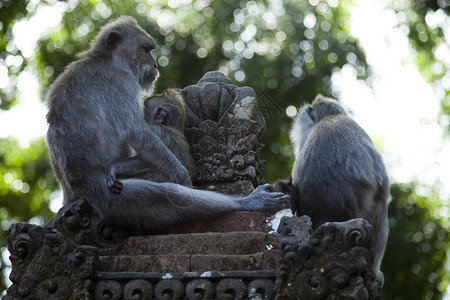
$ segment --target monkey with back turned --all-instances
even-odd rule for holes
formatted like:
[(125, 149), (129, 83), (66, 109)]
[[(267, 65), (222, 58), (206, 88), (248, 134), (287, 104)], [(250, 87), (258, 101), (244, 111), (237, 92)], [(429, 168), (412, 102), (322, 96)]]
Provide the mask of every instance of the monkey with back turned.
[[(78, 60), (70, 64), (51, 86), (47, 99), (48, 111), (47, 117), (48, 123), (47, 144), (54, 173), (62, 188), (64, 197), (64, 205), (80, 198), (85, 198), (101, 216), (106, 223), (134, 232), (152, 230), (200, 218), (211, 218), (223, 213), (236, 210), (272, 210), (277, 208), (287, 196), (281, 193), (268, 192), (269, 185), (260, 186), (248, 196), (236, 197), (209, 191), (203, 191), (192, 189), (181, 184), (190, 185), (190, 178), (187, 170), (179, 160), (155, 134), (145, 121), (143, 105), (140, 99), (142, 91), (151, 90), (158, 73), (156, 62), (150, 52), (157, 47), (155, 40), (138, 25), (135, 19), (128, 17), (122, 17), (104, 26), (93, 42), (90, 49), (79, 55)], [(129, 145), (142, 160), (154, 165), (164, 174), (172, 178), (174, 182), (161, 183), (137, 178), (121, 178), (119, 182), (110, 170), (113, 165), (124, 158), (122, 145)], [(111, 185), (120, 184), (120, 193), (110, 192)]]
[(383, 275), (380, 270), (381, 261), (383, 256), (388, 234), (388, 227), (387, 208), (390, 197), (389, 190), (389, 180), (381, 156), (375, 148), (370, 138), (362, 128), (347, 115), (345, 111), (338, 102), (319, 95), (312, 103), (301, 108), (295, 120), (289, 136), (294, 149), (295, 160), (289, 182), (279, 181), (273, 186), (276, 191), (285, 192), (291, 195), (291, 209), (295, 215), (307, 215), (311, 218), (314, 230), (326, 222), (340, 222), (356, 218), (363, 218), (371, 224), (373, 229), (372, 250), (374, 257), (373, 269), (378, 281), (383, 285)]

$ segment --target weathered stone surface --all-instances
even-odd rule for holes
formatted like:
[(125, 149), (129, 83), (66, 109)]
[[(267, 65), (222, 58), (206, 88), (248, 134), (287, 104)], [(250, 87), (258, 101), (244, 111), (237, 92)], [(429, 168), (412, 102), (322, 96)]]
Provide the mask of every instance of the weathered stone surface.
[(274, 270), (276, 267), (276, 263), (278, 256), (278, 251), (271, 250), (242, 255), (205, 254), (195, 254), (191, 255), (185, 254), (140, 255), (132, 255), (100, 256), (99, 259), (98, 271), (107, 272), (151, 272), (174, 273), (214, 271), (228, 271), (239, 270), (243, 271), (264, 270)]
[(114, 256), (99, 256), (99, 266), (97, 270), (107, 272), (151, 272), (174, 273), (190, 272), (191, 256), (189, 255), (168, 254), (164, 255), (140, 255), (126, 256), (122, 255)]
[[(189, 236), (172, 240), (150, 235), (149, 241), (167, 243), (169, 253), (157, 255), (115, 255), (112, 251), (109, 256), (99, 255), (98, 247), (77, 245), (72, 240), (90, 242), (90, 239), (67, 238), (51, 229), (23, 223), (14, 225), (8, 244), (13, 265), (11, 277), (13, 283), (4, 299), (62, 299), (104, 297), (121, 299), (137, 291), (143, 295), (178, 295), (182, 297), (193, 294), (205, 299), (214, 293), (213, 298), (242, 297), (265, 297), (272, 300), (277, 294), (278, 299), (379, 299), (379, 292), (374, 284), (374, 275), (371, 266), (372, 258), (369, 250), (371, 227), (365, 220), (357, 219), (341, 223), (327, 223), (311, 234), (311, 226), (308, 216), (283, 218), (278, 231), (279, 243), (278, 250), (266, 250), (238, 255), (222, 254), (221, 250), (227, 253), (243, 253), (266, 247), (273, 246), (273, 240), (268, 241), (265, 233), (237, 232), (224, 234), (216, 233), (202, 233), (189, 235), (198, 239), (203, 234), (211, 245), (210, 254), (192, 253), (184, 249), (184, 254), (177, 253), (177, 243), (186, 244)], [(132, 237), (121, 249), (127, 253), (125, 249), (146, 240)], [(75, 215), (64, 215), (78, 221), (85, 210), (70, 209)], [(137, 249), (143, 253), (148, 249), (161, 252), (162, 248), (149, 244)], [(263, 270), (273, 270), (277, 267), (278, 276), (274, 286), (275, 275), (266, 276)], [(241, 250), (225, 243), (227, 234), (230, 238), (229, 243), (237, 243), (246, 250)], [(206, 245), (192, 245), (195, 251), (203, 252)], [(95, 220), (83, 220), (84, 224), (96, 224)], [(68, 226), (74, 222), (62, 222), (63, 226)], [(250, 239), (261, 246), (251, 245)], [(69, 232), (69, 227), (59, 232)], [(107, 278), (106, 274), (115, 274)], [(219, 239), (222, 234), (223, 241)], [(275, 264), (278, 256), (279, 262)]]
[(265, 253), (271, 251), (266, 251), (245, 255), (206, 255), (200, 254), (192, 255), (191, 262), (191, 271), (221, 271), (244, 270), (248, 271), (259, 270), (272, 270), (276, 268), (276, 264), (274, 260), (269, 262), (265, 260)]
[(48, 229), (25, 223), (17, 223), (12, 225), (10, 235), (7, 240), (8, 248), (11, 254), (12, 272), (10, 278), (13, 284), (8, 290), (4, 300), (21, 299), (90, 299), (93, 292), (95, 267), (98, 255), (98, 249), (92, 246), (76, 245), (70, 240)]
[(125, 238), (125, 234), (118, 229), (114, 229), (104, 223), (97, 212), (89, 203), (86, 199), (78, 199), (69, 205), (65, 205), (58, 211), (57, 216), (47, 223), (45, 227), (57, 232), (69, 240), (78, 245), (89, 245), (96, 246), (102, 249), (115, 248)]
[(214, 219), (199, 221), (194, 222), (172, 227), (162, 230), (151, 232), (147, 232), (142, 234), (171, 234), (213, 232), (221, 232), (244, 231), (265, 231), (266, 227), (266, 212), (261, 212), (239, 211), (225, 214)]
[(157, 299), (203, 299), (207, 300), (216, 299), (274, 299), (275, 295), (274, 283), (275, 271), (221, 271), (219, 272), (209, 271), (207, 272), (190, 272), (181, 274), (169, 273), (171, 274), (157, 273), (106, 273), (102, 272), (98, 273), (98, 280), (95, 291), (96, 299), (119, 299), (126, 298), (127, 292), (132, 291), (135, 298), (142, 299), (150, 299), (151, 294)]
[(263, 164), (260, 158), (262, 146), (259, 141), (265, 130), (265, 121), (258, 108), (255, 91), (248, 87), (238, 87), (232, 84), (228, 78), (219, 72), (208, 72), (197, 84), (186, 87), (180, 91), (186, 102), (187, 119), (185, 125), (185, 132), (196, 165), (197, 171), (192, 178), (194, 185), (199, 188), (218, 191), (233, 194), (247, 194), (264, 181)]
[(355, 219), (344, 222), (330, 222), (322, 225), (308, 237), (310, 223), (307, 216), (283, 218), (279, 230), (279, 238), (280, 258), (276, 286), (278, 299), (349, 299), (360, 300), (379, 299), (379, 292), (374, 281), (375, 276), (371, 270), (372, 256), (370, 252), (371, 226), (368, 222), (362, 219)]
[(269, 235), (264, 232), (249, 232), (205, 233), (175, 234), (167, 235), (137, 236), (128, 238), (116, 255), (143, 255), (148, 254), (157, 255), (166, 254), (170, 248), (178, 254), (212, 254), (219, 253), (225, 255), (236, 255), (249, 254), (266, 250), (266, 245), (276, 245), (277, 241), (274, 235)]

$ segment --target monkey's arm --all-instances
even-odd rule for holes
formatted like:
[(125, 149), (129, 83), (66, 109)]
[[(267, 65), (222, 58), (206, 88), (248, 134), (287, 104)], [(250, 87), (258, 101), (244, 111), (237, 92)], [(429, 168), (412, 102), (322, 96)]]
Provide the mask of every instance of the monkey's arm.
[(139, 126), (132, 132), (128, 138), (128, 142), (134, 149), (137, 153), (140, 159), (142, 159), (145, 163), (149, 163), (153, 166), (155, 166), (157, 170), (168, 177), (170, 182), (178, 183), (183, 185), (192, 186), (192, 183), (188, 171), (171, 151), (167, 147), (147, 126)]
[(120, 178), (130, 178), (140, 176), (143, 172), (147, 172), (151, 170), (154, 170), (155, 166), (150, 162), (146, 162), (142, 160), (139, 156), (135, 156), (126, 158), (114, 163), (112, 167), (116, 176)]
[(211, 191), (198, 190), (172, 183), (159, 183), (138, 179), (123, 179), (123, 190), (121, 194), (112, 196), (111, 200), (115, 202), (115, 205), (107, 205), (102, 202), (98, 204), (104, 205), (107, 221), (119, 224), (128, 229), (158, 229), (188, 221), (216, 217), (222, 213), (240, 210), (256, 211), (260, 210), (271, 211), (278, 209), (287, 200), (288, 196), (282, 193), (270, 192), (270, 185), (264, 185), (257, 187), (248, 197), (238, 197), (226, 195)]

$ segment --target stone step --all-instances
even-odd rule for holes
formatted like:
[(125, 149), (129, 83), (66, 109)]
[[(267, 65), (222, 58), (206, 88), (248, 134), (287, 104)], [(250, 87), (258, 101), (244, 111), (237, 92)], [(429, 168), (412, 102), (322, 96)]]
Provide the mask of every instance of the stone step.
[(234, 212), (226, 213), (213, 219), (202, 220), (190, 222), (185, 224), (149, 232), (141, 232), (140, 234), (145, 235), (160, 234), (158, 235), (167, 234), (196, 233), (215, 232), (249, 231), (257, 231), (266, 232), (266, 218), (270, 213), (263, 212), (241, 211), (236, 211)]
[(194, 272), (215, 271), (228, 271), (239, 270), (244, 271), (267, 270), (275, 270), (278, 257), (278, 250), (266, 250), (266, 251), (243, 255), (199, 254), (190, 255), (186, 254), (141, 255), (135, 256), (124, 255), (106, 256), (99, 256), (99, 266), (98, 271), (105, 272), (149, 272), (172, 273)]
[(277, 241), (275, 236), (264, 232), (258, 232), (249, 231), (245, 232), (237, 232), (215, 233), (214, 232), (202, 233), (177, 234), (163, 235), (137, 236), (129, 237), (117, 253), (117, 255), (151, 255), (174, 254), (180, 255), (201, 254), (243, 255), (264, 251), (276, 247)]

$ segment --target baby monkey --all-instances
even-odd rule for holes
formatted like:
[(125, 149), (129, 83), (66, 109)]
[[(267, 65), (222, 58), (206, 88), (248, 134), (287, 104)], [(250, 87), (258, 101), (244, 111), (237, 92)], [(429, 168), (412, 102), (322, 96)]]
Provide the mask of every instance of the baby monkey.
[[(145, 120), (148, 124), (152, 132), (158, 137), (175, 156), (188, 171), (192, 175), (194, 171), (194, 165), (189, 146), (184, 135), (184, 125), (186, 118), (185, 104), (183, 98), (179, 92), (174, 89), (167, 88), (162, 94), (152, 96), (144, 100), (144, 112)], [(170, 174), (166, 173), (150, 162), (144, 161), (138, 156), (134, 156), (130, 158), (122, 160), (114, 166), (117, 179), (133, 177), (140, 178), (157, 182), (173, 182), (174, 180)], [(128, 145), (125, 151), (132, 152)]]
[(354, 121), (347, 114), (338, 102), (318, 95), (311, 105), (306, 105), (301, 108), (294, 122), (290, 135), (290, 139), (294, 149), (295, 160), (289, 182), (279, 181), (275, 184), (275, 190), (291, 194), (291, 208), (294, 214), (301, 215), (308, 215), (312, 220), (314, 230), (326, 222), (340, 222), (356, 218), (362, 218), (371, 223), (373, 229), (372, 250), (374, 257), (374, 272), (381, 286), (383, 282), (383, 275), (380, 271), (380, 266), (388, 235), (388, 227), (387, 208), (390, 197), (389, 190), (389, 180), (382, 159), (366, 132)]

